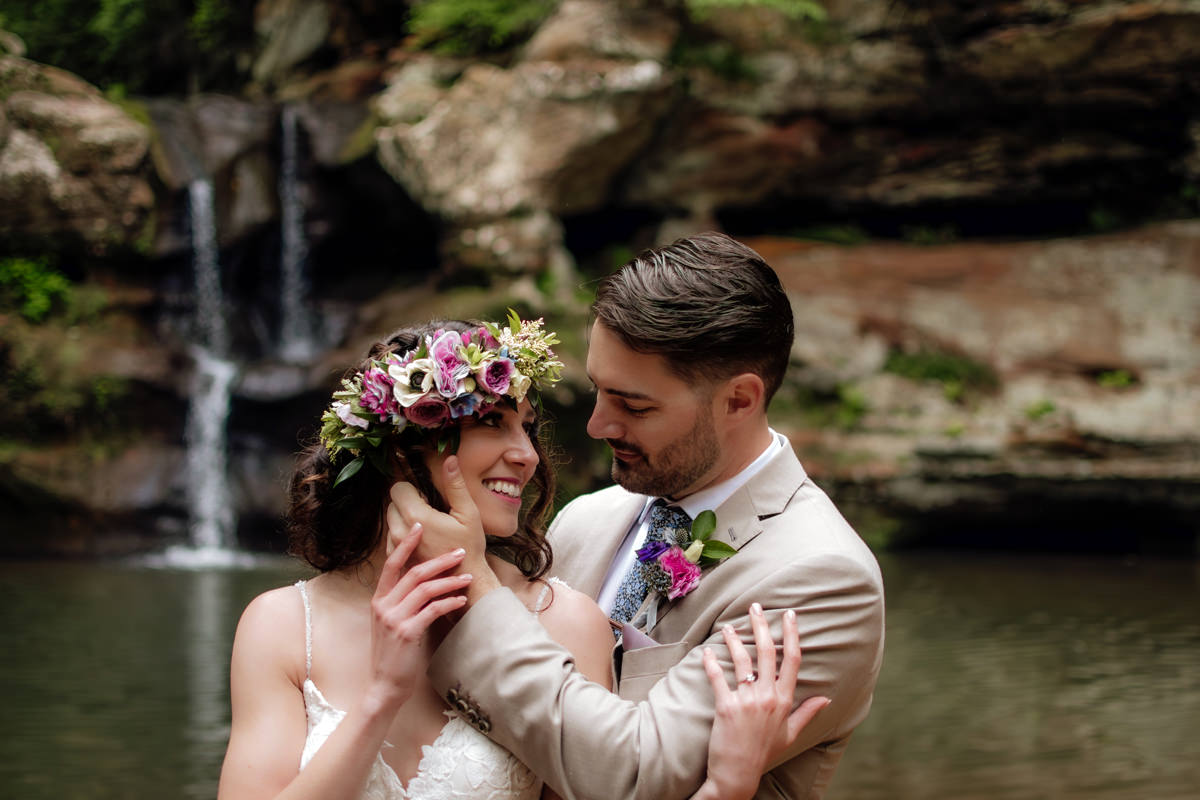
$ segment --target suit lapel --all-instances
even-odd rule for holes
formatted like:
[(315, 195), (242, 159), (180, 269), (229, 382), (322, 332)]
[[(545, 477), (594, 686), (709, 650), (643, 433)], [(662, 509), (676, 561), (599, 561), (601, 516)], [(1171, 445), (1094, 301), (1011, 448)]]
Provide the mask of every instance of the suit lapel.
[(595, 520), (595, 525), (582, 536), (577, 532), (572, 534), (574, 556), (570, 560), (573, 569), (567, 580), (572, 587), (593, 598), (598, 596), (606, 575), (629, 529), (644, 507), (646, 500), (645, 496), (625, 493), (603, 517)]

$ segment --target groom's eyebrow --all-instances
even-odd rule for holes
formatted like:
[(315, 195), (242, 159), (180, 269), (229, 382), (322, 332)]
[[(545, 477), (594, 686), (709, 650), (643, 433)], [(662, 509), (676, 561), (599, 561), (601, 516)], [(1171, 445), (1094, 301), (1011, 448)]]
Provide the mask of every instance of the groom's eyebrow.
[(630, 399), (652, 401), (654, 398), (650, 395), (643, 393), (613, 388), (605, 388), (601, 389), (589, 375), (588, 378), (592, 384), (593, 388), (605, 394)]

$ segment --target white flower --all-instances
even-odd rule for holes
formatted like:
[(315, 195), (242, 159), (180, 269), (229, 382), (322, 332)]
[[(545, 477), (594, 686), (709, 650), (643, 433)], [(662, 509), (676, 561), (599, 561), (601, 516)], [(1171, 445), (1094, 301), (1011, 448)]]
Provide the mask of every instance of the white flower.
[[(431, 358), (424, 358), (414, 360), (406, 365), (391, 364), (388, 368), (388, 373), (395, 381), (393, 392), (398, 402), (405, 408), (410, 407), (427, 394), (434, 386), (434, 364)], [(417, 384), (417, 389), (412, 386), (414, 380)]]
[(506, 394), (513, 398), (519, 403), (524, 399), (531, 385), (531, 379), (527, 376), (518, 372), (514, 372), (511, 377), (510, 381)]

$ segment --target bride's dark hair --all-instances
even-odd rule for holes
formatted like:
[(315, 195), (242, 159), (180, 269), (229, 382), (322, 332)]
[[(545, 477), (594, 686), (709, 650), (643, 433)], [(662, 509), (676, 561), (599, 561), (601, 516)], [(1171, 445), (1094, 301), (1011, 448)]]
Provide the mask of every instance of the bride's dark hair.
[[(387, 454), (389, 477), (369, 465), (335, 487), (333, 483), (344, 464), (334, 465), (326, 448), (318, 441), (309, 445), (300, 455), (289, 485), (289, 507), (286, 517), (290, 553), (323, 572), (364, 564), (377, 547), (385, 534), (385, 515), (391, 485), (398, 480), (412, 483), (435, 509), (448, 511), (448, 505), (435, 487), (424, 456), (436, 447), (439, 431), (433, 428), (428, 434), (397, 436)], [(517, 531), (510, 537), (488, 537), (488, 551), (514, 564), (529, 580), (539, 578), (551, 568), (552, 554), (545, 536), (546, 516), (554, 497), (554, 478), (546, 450), (540, 432), (531, 436), (532, 445), (539, 459), (529, 486), (534, 490), (525, 505)], [(402, 355), (416, 348), (426, 334), (434, 334), (438, 329), (464, 332), (477, 330), (480, 323), (452, 320), (431, 322), (426, 325), (401, 329), (371, 347), (366, 358), (344, 374), (348, 378), (369, 368), (371, 360), (381, 360), (389, 353)]]

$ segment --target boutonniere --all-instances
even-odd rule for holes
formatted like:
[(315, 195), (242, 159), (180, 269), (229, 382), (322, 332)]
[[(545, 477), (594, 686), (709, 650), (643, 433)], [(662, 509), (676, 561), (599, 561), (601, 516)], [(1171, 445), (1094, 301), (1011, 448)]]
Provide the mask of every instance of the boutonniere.
[(652, 541), (636, 551), (647, 585), (672, 601), (693, 591), (698, 584), (703, 570), (735, 554), (736, 550), (728, 544), (710, 538), (716, 527), (716, 517), (713, 511), (707, 510), (700, 513), (693, 522), (690, 531), (679, 528), (668, 534), (668, 541)]

